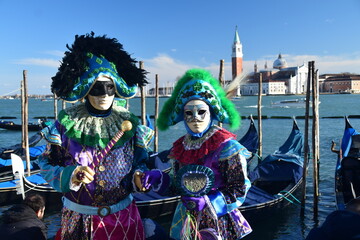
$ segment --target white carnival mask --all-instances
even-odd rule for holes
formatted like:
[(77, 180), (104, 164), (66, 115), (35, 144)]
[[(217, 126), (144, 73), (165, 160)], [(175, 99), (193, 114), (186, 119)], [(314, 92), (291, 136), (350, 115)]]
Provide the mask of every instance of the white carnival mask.
[[(90, 103), (92, 106), (93, 107), (98, 110), (107, 110), (111, 107), (114, 100), (115, 94), (110, 95), (106, 93), (105, 93), (102, 95), (91, 95), (89, 92), (88, 97), (88, 99)], [(96, 80), (96, 82), (105, 82), (112, 81), (111, 79), (105, 76), (99, 76)], [(114, 84), (111, 85), (114, 87)]]
[(209, 107), (204, 101), (200, 100), (190, 100), (184, 107), (184, 120), (185, 122), (192, 132), (197, 133), (201, 133), (206, 130), (211, 121), (211, 115)]

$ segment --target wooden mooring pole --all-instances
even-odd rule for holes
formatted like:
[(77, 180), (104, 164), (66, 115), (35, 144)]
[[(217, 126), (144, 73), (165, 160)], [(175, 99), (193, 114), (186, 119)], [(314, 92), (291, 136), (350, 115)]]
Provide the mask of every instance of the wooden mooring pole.
[(317, 79), (315, 76), (315, 72), (314, 61), (312, 61), (311, 64), (312, 87), (312, 104), (313, 110), (312, 135), (313, 165), (313, 174), (314, 208), (314, 216), (316, 219), (318, 215), (318, 211), (319, 189), (319, 125), (318, 98), (318, 86)]
[[(220, 62), (219, 77), (219, 81), (221, 86), (224, 88), (224, 59), (221, 59)], [(222, 123), (220, 122), (218, 123), (219, 127), (222, 127)]]
[(21, 93), (21, 112), (22, 130), (22, 135), (21, 133), (22, 138), (21, 140), (22, 148), (25, 149), (25, 126), (24, 122), (25, 118), (24, 113), (25, 115), (24, 107), (25, 109), (25, 103), (24, 86), (24, 80), (21, 80), (21, 85), (20, 89)]
[(53, 96), (54, 100), (54, 118), (56, 122), (58, 115), (57, 97), (55, 93)]
[(155, 130), (154, 139), (154, 151), (157, 152), (158, 152), (158, 128), (156, 122), (158, 118), (159, 110), (159, 78), (157, 73), (155, 76), (155, 106), (154, 123), (154, 132)]
[[(145, 88), (144, 86), (140, 86), (141, 94), (141, 116), (142, 124), (145, 125), (146, 125), (146, 97)], [(139, 67), (140, 69), (144, 69), (144, 65), (143, 61), (139, 61)]]
[(261, 110), (262, 102), (262, 75), (261, 72), (259, 76), (258, 95), (258, 116), (258, 133), (259, 139), (258, 156), (258, 162), (262, 161), (261, 160), (262, 152), (262, 108)]
[(305, 216), (304, 215), (306, 196), (306, 187), (307, 171), (309, 159), (309, 143), (308, 139), (309, 135), (309, 115), (310, 101), (311, 81), (311, 75), (310, 73), (311, 65), (309, 61), (308, 66), (308, 75), (306, 89), (306, 101), (305, 120), (304, 141), (304, 153), (303, 174), (302, 190), (301, 203), (301, 216)]
[(23, 143), (22, 145), (25, 153), (26, 167), (27, 171), (27, 175), (30, 176), (30, 158), (29, 151), (28, 122), (28, 100), (27, 81), (27, 70), (23, 70), (22, 97), (22, 131), (23, 135), (22, 140), (23, 138)]

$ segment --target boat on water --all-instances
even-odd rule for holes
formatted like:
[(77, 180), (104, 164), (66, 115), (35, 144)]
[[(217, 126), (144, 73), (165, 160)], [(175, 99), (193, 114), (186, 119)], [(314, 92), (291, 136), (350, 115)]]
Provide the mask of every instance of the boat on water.
[[(22, 130), (22, 126), (21, 124), (17, 124), (12, 121), (10, 121), (0, 120), (0, 128), (1, 128), (9, 130), (21, 131)], [(28, 126), (28, 130), (31, 131), (40, 131), (44, 126), (44, 122), (42, 121), (37, 122), (39, 123), (29, 123)]]
[[(283, 100), (272, 102), (271, 101), (271, 106), (274, 107), (281, 107), (285, 108), (294, 107), (302, 108), (306, 106), (306, 98), (297, 98), (295, 99), (291, 99)], [(311, 100), (310, 103), (311, 105)]]
[(257, 217), (264, 217), (268, 214), (272, 214), (275, 209), (279, 209), (289, 205), (291, 201), (297, 201), (296, 197), (300, 191), (299, 191), (303, 178), (303, 159), (302, 155), (303, 141), (303, 135), (299, 128), (295, 119), (293, 121), (293, 126), (290, 134), (284, 143), (272, 154), (270, 154), (260, 162), (248, 174), (250, 181), (253, 183), (248, 192), (244, 203), (239, 208), (250, 224), (255, 223)]
[[(29, 138), (29, 151), (30, 159), (33, 160), (35, 159), (41, 154), (45, 147), (44, 145), (40, 146), (35, 146), (43, 139), (43, 135), (40, 133), (42, 132), (37, 132)], [(21, 143), (19, 143), (14, 145), (5, 147), (0, 147), (0, 159), (6, 160), (11, 158), (10, 153), (14, 153), (24, 158), (24, 155), (25, 151)], [(0, 162), (0, 168), (2, 164)]]
[(251, 156), (247, 158), (248, 165), (249, 163), (257, 153), (259, 146), (259, 138), (257, 130), (255, 126), (254, 120), (252, 115), (250, 115), (250, 124), (248, 129), (244, 136), (239, 140), (239, 143), (243, 145), (251, 154)]
[(11, 204), (20, 203), (25, 196), (25, 194), (34, 193), (41, 193), (44, 197), (46, 202), (46, 206), (50, 211), (55, 210), (59, 210), (62, 203), (61, 198), (63, 193), (56, 192), (43, 178), (40, 173), (40, 169), (36, 164), (31, 166), (32, 167), (30, 176), (25, 176), (24, 163), (22, 159), (16, 154), (11, 154), (11, 165), (12, 169), (11, 171), (12, 175), (10, 180), (6, 180), (9, 176), (4, 173), (3, 180), (0, 184), (0, 205), (7, 205)]
[(335, 150), (335, 145), (333, 141), (332, 146), (332, 151), (337, 153), (338, 155), (335, 171), (335, 185), (336, 205), (337, 209), (341, 210), (344, 209), (346, 204), (355, 198), (360, 197), (360, 132), (353, 128), (349, 121), (349, 119), (345, 116), (345, 128), (343, 136), (341, 141), (341, 145), (339, 150)]

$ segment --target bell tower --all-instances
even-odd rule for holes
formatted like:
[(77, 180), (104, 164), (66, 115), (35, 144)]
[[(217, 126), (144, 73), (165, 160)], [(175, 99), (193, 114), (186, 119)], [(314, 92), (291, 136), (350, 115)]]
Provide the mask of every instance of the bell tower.
[(238, 33), (237, 27), (236, 25), (234, 41), (232, 47), (232, 78), (235, 79), (235, 77), (241, 74), (243, 70), (243, 57), (242, 46)]

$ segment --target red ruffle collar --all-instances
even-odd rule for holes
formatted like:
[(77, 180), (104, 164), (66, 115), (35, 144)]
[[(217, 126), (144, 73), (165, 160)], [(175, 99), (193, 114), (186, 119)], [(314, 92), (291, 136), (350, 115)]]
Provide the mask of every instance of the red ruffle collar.
[[(220, 145), (225, 142), (232, 139), (236, 139), (236, 135), (222, 128), (217, 128), (216, 130), (210, 137), (205, 135), (201, 138), (195, 140), (191, 140), (188, 135), (183, 136), (173, 143), (173, 147), (169, 155), (169, 158), (175, 159), (184, 165), (191, 164), (202, 164), (202, 160), (205, 156), (219, 148)], [(194, 146), (199, 145), (198, 147), (192, 147), (189, 149), (188, 145)]]

